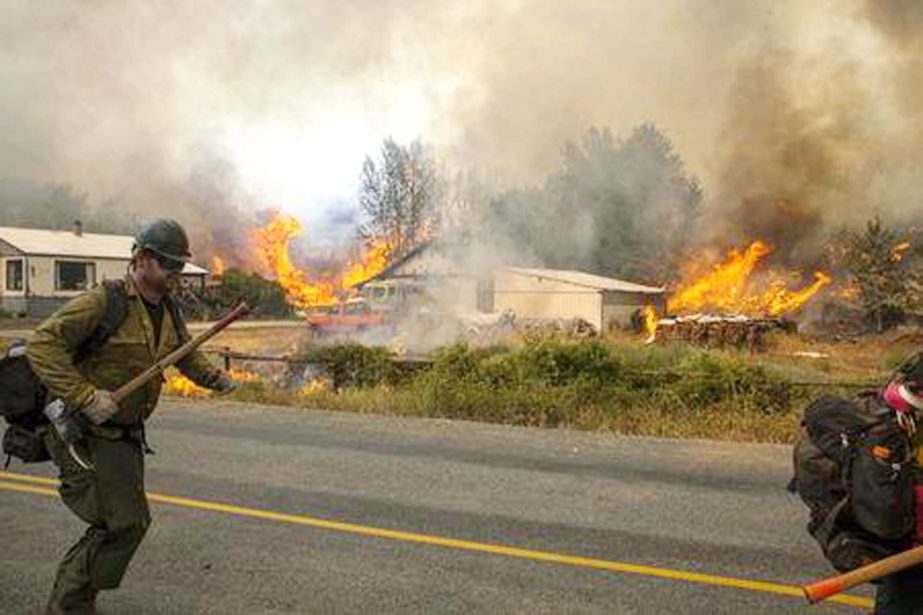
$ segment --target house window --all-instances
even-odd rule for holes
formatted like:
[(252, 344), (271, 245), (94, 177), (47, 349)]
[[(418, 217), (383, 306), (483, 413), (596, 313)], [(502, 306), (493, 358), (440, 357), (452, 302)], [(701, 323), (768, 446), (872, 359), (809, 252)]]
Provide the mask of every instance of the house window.
[(71, 261), (56, 261), (55, 268), (56, 290), (62, 291), (81, 290), (86, 290), (95, 284), (96, 278), (96, 267), (94, 263)]
[(19, 260), (10, 260), (6, 262), (6, 291), (22, 291), (24, 286), (23, 281), (23, 277), (24, 269), (23, 262), (20, 258)]

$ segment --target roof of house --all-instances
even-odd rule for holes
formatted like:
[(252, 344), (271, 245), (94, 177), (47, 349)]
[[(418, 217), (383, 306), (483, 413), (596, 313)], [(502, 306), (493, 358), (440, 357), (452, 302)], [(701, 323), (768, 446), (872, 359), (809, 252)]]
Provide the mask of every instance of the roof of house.
[(600, 290), (652, 294), (661, 294), (665, 292), (665, 288), (648, 286), (612, 278), (587, 273), (579, 271), (538, 268), (506, 267), (506, 270), (517, 274), (535, 277), (540, 277), (576, 285)]
[(419, 255), (431, 247), (433, 243), (430, 239), (423, 242), (408, 252), (402, 257), (389, 265), (383, 270), (370, 278), (362, 282), (359, 287), (367, 283), (378, 280), (386, 279), (393, 276), (394, 272), (400, 267), (406, 263)]
[[(79, 235), (72, 231), (67, 231), (6, 227), (0, 227), (0, 239), (26, 255), (34, 255), (79, 258), (128, 260), (131, 256), (131, 252), (134, 241), (133, 237), (125, 235), (83, 233)], [(188, 262), (181, 273), (188, 275), (208, 275), (208, 270)]]
[[(517, 274), (551, 279), (580, 286), (601, 290), (649, 294), (662, 294), (666, 292), (665, 287), (654, 287), (573, 270), (563, 270), (539, 268), (530, 268), (506, 266), (506, 270)], [(433, 248), (435, 242), (430, 240), (422, 243), (378, 274), (363, 283), (386, 279), (392, 276), (396, 270), (425, 251)]]
[(208, 269), (204, 268), (193, 263), (187, 262), (184, 267), (181, 273), (183, 275), (207, 275), (210, 273)]

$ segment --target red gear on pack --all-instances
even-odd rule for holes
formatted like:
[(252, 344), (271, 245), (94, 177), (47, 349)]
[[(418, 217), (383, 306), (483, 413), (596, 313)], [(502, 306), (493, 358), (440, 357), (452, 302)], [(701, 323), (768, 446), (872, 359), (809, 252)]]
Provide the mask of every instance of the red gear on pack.
[(910, 413), (916, 410), (923, 411), (923, 396), (917, 394), (910, 384), (894, 379), (885, 388), (883, 395), (884, 399), (889, 406), (898, 412), (906, 413)]

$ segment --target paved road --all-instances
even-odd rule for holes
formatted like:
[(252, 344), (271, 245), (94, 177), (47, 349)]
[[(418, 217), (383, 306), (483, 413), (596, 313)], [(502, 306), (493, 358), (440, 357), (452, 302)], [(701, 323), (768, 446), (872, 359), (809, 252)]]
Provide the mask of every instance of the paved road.
[[(776, 446), (627, 438), (562, 431), (544, 431), (435, 420), (418, 420), (239, 405), (165, 402), (150, 423), (149, 436), (157, 455), (148, 458), (148, 491), (196, 500), (153, 504), (155, 521), (120, 592), (101, 597), (103, 613), (461, 612), (594, 613), (724, 613), (849, 612), (853, 607), (838, 605), (809, 609), (797, 598), (761, 591), (533, 559), (534, 551), (651, 566), (653, 574), (696, 573), (793, 585), (828, 571), (804, 530), (804, 508), (783, 490), (789, 475), (788, 449)], [(47, 591), (56, 559), (82, 529), (54, 497), (0, 488), (0, 613), (37, 613)], [(469, 542), (423, 545), (400, 535), (387, 537), (364, 535), (368, 526)], [(194, 507), (202, 500), (291, 515), (203, 510)], [(471, 551), (469, 543), (522, 547), (531, 551), (510, 556)], [(49, 477), (51, 468), (12, 466), (10, 472)], [(347, 522), (354, 526), (318, 528), (311, 519)]]

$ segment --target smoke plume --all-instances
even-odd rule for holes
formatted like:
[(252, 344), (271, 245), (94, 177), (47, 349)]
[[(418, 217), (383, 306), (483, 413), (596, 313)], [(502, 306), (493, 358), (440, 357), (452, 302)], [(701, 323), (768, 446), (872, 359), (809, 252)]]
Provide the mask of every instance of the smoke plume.
[(436, 147), (451, 168), (479, 168), (509, 187), (539, 182), (558, 166), (561, 146), (593, 126), (608, 127), (619, 136), (650, 120), (666, 133), (705, 192), (704, 242), (725, 244), (758, 235), (776, 243), (785, 259), (809, 258), (824, 230), (878, 214), (901, 225), (919, 218), (923, 155), (923, 8), (908, 0), (823, 0), (819, 2), (664, 0), (643, 3), (624, 0), (497, 2), (349, 1), (42, 3), (14, 0), (0, 4), (0, 170), (9, 180), (72, 185), (93, 204), (112, 203), (130, 216), (173, 215), (194, 226), (199, 252), (235, 241), (238, 230), (266, 205), (309, 212), (341, 234), (343, 217), (329, 211), (354, 193), (362, 159), (388, 134), (403, 142), (418, 137)]
[(712, 235), (764, 237), (783, 249), (782, 256), (796, 262), (817, 257), (824, 233), (837, 225), (856, 224), (878, 214), (893, 224), (907, 225), (920, 222), (923, 154), (923, 108), (919, 104), (923, 88), (912, 75), (920, 68), (921, 11), (918, 4), (899, 1), (869, 1), (864, 5), (847, 6), (842, 3), (803, 4), (773, 19), (774, 27), (756, 39), (739, 58), (724, 123), (716, 145), (717, 175), (712, 178), (714, 218), (726, 221), (712, 226)]

